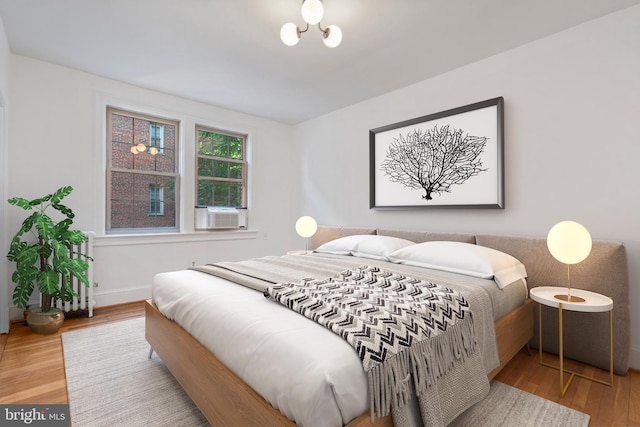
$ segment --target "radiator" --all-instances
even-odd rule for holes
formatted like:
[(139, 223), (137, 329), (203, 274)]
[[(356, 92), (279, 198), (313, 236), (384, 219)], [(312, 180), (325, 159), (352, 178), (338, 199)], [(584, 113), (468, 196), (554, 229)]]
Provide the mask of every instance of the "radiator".
[[(73, 276), (70, 276), (71, 285), (74, 291), (79, 297), (74, 297), (72, 301), (66, 302), (59, 300), (55, 303), (57, 307), (67, 313), (73, 314), (76, 313), (88, 313), (88, 317), (93, 317), (93, 310), (95, 303), (93, 296), (93, 262), (81, 255), (73, 254), (74, 258), (80, 256), (88, 262), (88, 269), (85, 274), (89, 282), (89, 287), (86, 287), (80, 280)], [(72, 247), (72, 252), (79, 252), (93, 259), (93, 243), (95, 232), (86, 232), (87, 240), (83, 243)]]

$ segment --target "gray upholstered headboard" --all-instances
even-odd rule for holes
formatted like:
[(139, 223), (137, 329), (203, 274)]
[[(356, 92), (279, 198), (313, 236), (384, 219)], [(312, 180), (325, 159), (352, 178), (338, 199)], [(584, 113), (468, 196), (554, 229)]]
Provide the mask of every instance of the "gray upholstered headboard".
[[(318, 231), (310, 240), (309, 247), (314, 248), (325, 242), (344, 236), (360, 234), (377, 234), (398, 237), (417, 242), (440, 240), (467, 242), (493, 248), (517, 257), (525, 266), (528, 274), (527, 280), (529, 289), (540, 286), (567, 286), (567, 268), (551, 256), (546, 245), (546, 239), (486, 234), (447, 233), (403, 230), (396, 229), (319, 226)], [(630, 314), (628, 268), (625, 247), (621, 242), (594, 240), (591, 253), (586, 260), (571, 267), (571, 279), (573, 287), (597, 292), (612, 298), (614, 302), (613, 314), (614, 370), (617, 374), (625, 374), (629, 367), (630, 347)], [(564, 330), (564, 357), (577, 360), (608, 370), (609, 366), (608, 335), (608, 318), (606, 313), (582, 313), (565, 311), (563, 316)], [(557, 310), (545, 306), (543, 314), (543, 350), (558, 353)], [(538, 349), (538, 324), (536, 315), (534, 328), (535, 333), (530, 345)]]

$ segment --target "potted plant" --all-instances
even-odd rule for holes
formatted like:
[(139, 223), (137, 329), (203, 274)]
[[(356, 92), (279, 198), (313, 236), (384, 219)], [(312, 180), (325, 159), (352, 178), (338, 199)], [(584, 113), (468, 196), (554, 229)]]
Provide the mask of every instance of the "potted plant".
[[(11, 241), (7, 259), (15, 263), (16, 268), (11, 280), (16, 284), (13, 294), (13, 303), (20, 308), (25, 308), (36, 285), (41, 294), (41, 307), (28, 310), (27, 322), (33, 331), (39, 333), (52, 333), (57, 331), (64, 321), (64, 313), (54, 306), (56, 300), (71, 301), (76, 294), (71, 285), (71, 276), (76, 276), (86, 287), (90, 286), (86, 273), (89, 259), (88, 255), (71, 250), (74, 246), (84, 242), (87, 238), (82, 231), (70, 229), (75, 215), (71, 209), (60, 203), (74, 189), (70, 186), (65, 186), (46, 196), (32, 200), (16, 197), (9, 199), (8, 203), (22, 208), (27, 211), (33, 211), (23, 222), (21, 227)], [(63, 219), (57, 222), (47, 214), (49, 207), (62, 214)]]

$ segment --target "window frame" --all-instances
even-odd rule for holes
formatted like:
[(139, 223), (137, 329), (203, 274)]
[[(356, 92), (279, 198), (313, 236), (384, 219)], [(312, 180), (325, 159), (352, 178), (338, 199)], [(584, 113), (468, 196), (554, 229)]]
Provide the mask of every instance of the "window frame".
[[(105, 113), (106, 142), (105, 205), (105, 235), (152, 234), (177, 233), (181, 232), (181, 180), (182, 176), (180, 162), (182, 137), (181, 130), (181, 121), (177, 119), (172, 119), (108, 105)], [(122, 228), (111, 229), (111, 200), (112, 196), (111, 181), (113, 172), (138, 174), (174, 178), (175, 182), (175, 214), (174, 227)], [(172, 173), (152, 171), (141, 171), (133, 169), (119, 168), (114, 168), (112, 164), (112, 117), (113, 113), (136, 119), (150, 121), (150, 125), (168, 125), (175, 126), (174, 168)], [(166, 156), (164, 148), (164, 130), (163, 128), (162, 150), (158, 149), (157, 155)], [(153, 213), (148, 216), (162, 216)], [(164, 216), (164, 198), (163, 200), (163, 214)]]
[[(241, 197), (242, 201), (241, 206), (215, 205), (216, 204), (207, 206), (226, 207), (234, 207), (240, 209), (248, 209), (248, 183), (249, 165), (247, 157), (248, 153), (248, 134), (230, 131), (211, 126), (195, 124), (194, 143), (194, 196), (196, 206), (200, 206), (199, 201), (198, 188), (200, 179), (210, 180), (214, 182), (237, 182), (241, 184)], [(230, 157), (208, 156), (199, 154), (198, 149), (198, 139), (200, 131), (204, 131), (242, 139), (242, 156), (241, 160), (234, 159)], [(227, 162), (238, 163), (242, 165), (242, 177), (241, 179), (200, 176), (198, 170), (199, 158), (211, 159), (215, 160), (217, 159)]]

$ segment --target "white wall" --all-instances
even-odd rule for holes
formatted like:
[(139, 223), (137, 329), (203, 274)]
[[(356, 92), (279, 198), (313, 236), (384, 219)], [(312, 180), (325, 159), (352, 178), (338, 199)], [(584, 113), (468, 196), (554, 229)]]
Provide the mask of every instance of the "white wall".
[[(485, 232), (520, 235), (545, 236), (550, 227), (560, 220), (571, 219), (583, 223), (596, 239), (613, 239), (625, 242), (630, 268), (632, 319), (632, 367), (640, 368), (640, 251), (640, 198), (637, 190), (640, 150), (640, 6), (636, 6), (414, 85), (329, 114), (294, 127), (294, 139), (300, 146), (302, 209), (325, 224), (379, 226), (440, 231)], [(369, 210), (369, 151), (368, 130), (374, 128), (492, 98), (499, 96), (505, 98), (505, 210), (468, 210), (464, 209), (385, 211)]]
[[(8, 188), (8, 98), (9, 76), (10, 51), (2, 20), (0, 17), (0, 202), (7, 200)], [(10, 298), (10, 291), (8, 269), (8, 262), (3, 255), (0, 259), (0, 333), (8, 332), (9, 324), (8, 302)], [(8, 249), (6, 203), (0, 203), (0, 252), (4, 254)]]
[[(49, 193), (63, 185), (71, 185), (75, 189), (65, 201), (76, 213), (74, 227), (97, 232), (94, 269), (98, 287), (95, 291), (97, 305), (106, 305), (149, 298), (151, 278), (158, 272), (182, 269), (195, 262), (199, 264), (221, 260), (234, 260), (274, 253), (281, 253), (299, 244), (295, 237), (291, 204), (295, 169), (290, 168), (293, 157), (292, 151), (291, 126), (139, 88), (48, 63), (13, 55), (11, 63), (11, 105), (9, 140), (9, 196), (33, 198)], [(105, 141), (104, 130), (105, 108), (107, 104), (160, 114), (181, 120), (183, 143), (183, 173), (181, 195), (186, 214), (182, 219), (184, 230), (191, 233), (179, 236), (113, 238), (104, 235)], [(250, 190), (249, 221), (250, 233), (225, 234), (224, 240), (203, 240), (203, 235), (219, 239), (219, 234), (193, 232), (194, 178), (194, 127), (196, 123), (249, 134), (249, 172)], [(7, 210), (9, 234), (13, 234), (23, 219), (22, 210), (11, 207)]]

